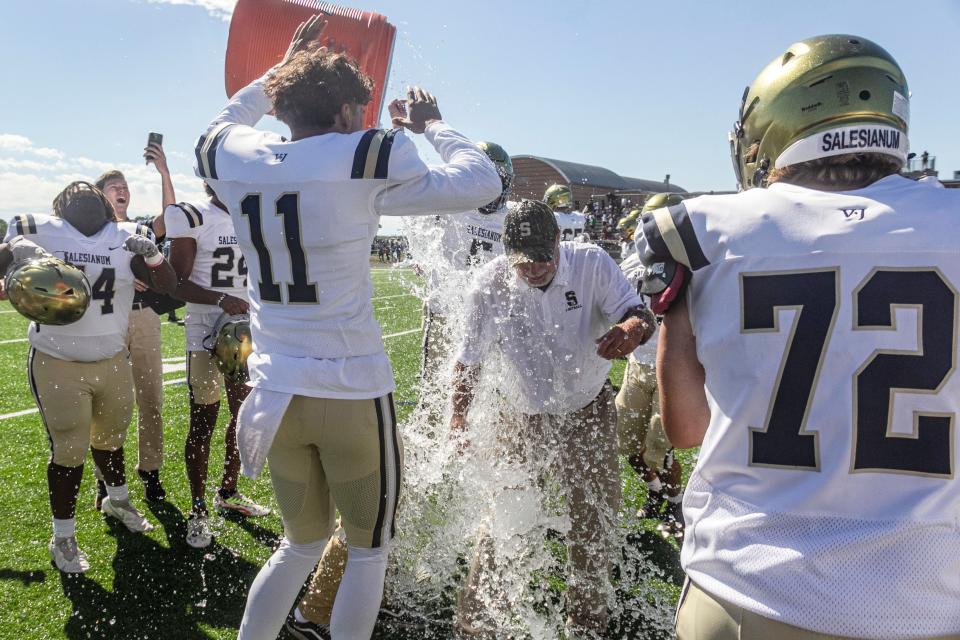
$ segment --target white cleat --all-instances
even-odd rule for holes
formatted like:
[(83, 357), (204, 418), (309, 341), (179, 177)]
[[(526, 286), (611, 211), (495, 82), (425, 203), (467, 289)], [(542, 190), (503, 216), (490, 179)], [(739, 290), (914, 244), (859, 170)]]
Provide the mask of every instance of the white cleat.
[(54, 563), (61, 572), (75, 574), (83, 573), (89, 569), (89, 564), (85, 555), (79, 548), (75, 536), (63, 537), (57, 537), (55, 536), (51, 538), (48, 548)]
[(268, 515), (271, 512), (269, 508), (258, 504), (249, 498), (236, 491), (230, 498), (223, 499), (218, 491), (214, 499), (214, 504), (220, 513), (226, 513), (232, 511), (248, 517), (260, 517)]
[(125, 504), (117, 504), (108, 497), (103, 500), (101, 510), (104, 514), (115, 518), (119, 520), (126, 526), (128, 530), (135, 533), (148, 532), (154, 529), (152, 524), (148, 522), (144, 515), (137, 510), (128, 502)]
[(194, 514), (188, 518), (187, 523), (186, 543), (193, 548), (203, 548), (207, 547), (211, 544), (213, 536), (209, 526), (207, 516)]

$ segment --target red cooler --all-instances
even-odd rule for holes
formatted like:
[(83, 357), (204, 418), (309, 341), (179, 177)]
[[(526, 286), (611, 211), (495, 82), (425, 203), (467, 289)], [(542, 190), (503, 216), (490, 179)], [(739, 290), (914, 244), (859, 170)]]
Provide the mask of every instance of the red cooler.
[(333, 39), (338, 51), (343, 49), (358, 62), (361, 69), (374, 82), (373, 96), (364, 113), (364, 124), (371, 129), (377, 127), (383, 103), (397, 30), (380, 14), (343, 7), (316, 0), (239, 0), (234, 10), (229, 33), (225, 66), (225, 83), (227, 95), (231, 96), (281, 60), (298, 25), (318, 13), (326, 14), (328, 23), (320, 38), (322, 45)]

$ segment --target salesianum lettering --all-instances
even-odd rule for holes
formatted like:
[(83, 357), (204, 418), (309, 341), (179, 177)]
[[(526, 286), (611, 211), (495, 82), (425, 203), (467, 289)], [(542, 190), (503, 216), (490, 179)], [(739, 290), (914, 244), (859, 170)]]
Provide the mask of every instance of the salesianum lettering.
[(502, 234), (497, 232), (493, 231), (474, 225), (468, 225), (467, 230), (469, 234), (481, 238), (494, 240), (499, 242)]
[(851, 129), (851, 130), (834, 133), (828, 132), (823, 135), (822, 142), (822, 151), (830, 151), (841, 149), (880, 148), (897, 149), (900, 145), (900, 132), (888, 129)]
[(81, 263), (103, 265), (111, 265), (111, 257), (108, 255), (102, 255), (64, 251), (64, 261), (71, 263)]

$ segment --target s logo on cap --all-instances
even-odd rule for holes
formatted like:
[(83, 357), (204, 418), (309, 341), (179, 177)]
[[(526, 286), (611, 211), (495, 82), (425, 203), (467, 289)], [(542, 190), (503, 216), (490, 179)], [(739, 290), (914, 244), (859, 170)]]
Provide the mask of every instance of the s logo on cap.
[(519, 224), (519, 229), (522, 237), (529, 237), (532, 233), (531, 227), (529, 221), (524, 221)]

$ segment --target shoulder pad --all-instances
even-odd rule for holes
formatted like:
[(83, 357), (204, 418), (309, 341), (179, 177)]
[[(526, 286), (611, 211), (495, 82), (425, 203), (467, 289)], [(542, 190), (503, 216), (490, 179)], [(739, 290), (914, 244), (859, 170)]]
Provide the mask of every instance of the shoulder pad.
[(202, 213), (190, 203), (183, 202), (173, 205), (182, 211), (186, 218), (190, 228), (195, 228), (203, 225), (204, 222)]
[(399, 129), (384, 130), (380, 129), (370, 129), (364, 133), (359, 142), (355, 151), (351, 174), (351, 179), (386, 179), (388, 175), (389, 159), (394, 140)]
[(201, 178), (208, 179), (218, 179), (216, 167), (216, 152), (232, 123), (222, 123), (214, 128), (204, 135), (200, 137), (195, 148), (195, 152), (197, 163), (197, 173)]
[(30, 214), (22, 214), (14, 217), (12, 221), (11, 221), (17, 235), (37, 234), (37, 224), (34, 216)]
[(683, 202), (670, 207), (658, 209), (643, 215), (641, 225), (648, 249), (654, 256), (662, 261), (669, 258), (695, 271), (710, 264), (702, 250), (686, 208)]

